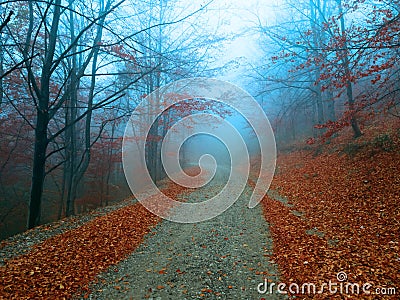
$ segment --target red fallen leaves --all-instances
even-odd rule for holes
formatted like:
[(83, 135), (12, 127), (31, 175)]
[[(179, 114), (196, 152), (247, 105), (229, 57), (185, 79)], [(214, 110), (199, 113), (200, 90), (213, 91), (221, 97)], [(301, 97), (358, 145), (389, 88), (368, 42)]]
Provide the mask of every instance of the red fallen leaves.
[(117, 210), (105, 216), (97, 218), (90, 222), (80, 227), (49, 239), (33, 248), (29, 253), (7, 262), (6, 266), (0, 268), (1, 277), (0, 282), (0, 295), (6, 298), (26, 299), (31, 298), (69, 298), (81, 287), (86, 290), (89, 283), (99, 272), (116, 263), (135, 249), (143, 239), (144, 236), (160, 219), (148, 212), (141, 204), (137, 204)]
[[(140, 202), (152, 212), (157, 215), (162, 216), (167, 216), (171, 208), (177, 204), (175, 201), (181, 202), (182, 200), (177, 199), (176, 196), (184, 192), (190, 192), (196, 189), (186, 188), (177, 184), (170, 182), (168, 188), (163, 190), (163, 194), (168, 197), (164, 200), (161, 195), (156, 194), (147, 198), (143, 201)], [(182, 181), (183, 184), (188, 185), (195, 185), (204, 181), (203, 176), (196, 177), (200, 172), (200, 168), (196, 166), (188, 168), (184, 170), (186, 174), (190, 176), (190, 177)]]
[[(306, 152), (283, 155), (278, 158), (279, 173), (274, 179), (272, 189), (279, 190), (280, 194), (287, 196), (294, 206), (289, 208), (280, 202), (267, 197), (262, 201), (264, 214), (269, 223), (274, 242), (274, 258), (277, 262), (282, 276), (281, 281), (289, 284), (293, 282), (300, 284), (308, 282), (319, 284), (326, 283), (330, 280), (337, 283), (336, 274), (343, 270), (348, 276), (348, 282), (363, 284), (367, 282), (373, 285), (372, 292), (378, 287), (396, 287), (399, 293), (400, 271), (400, 163), (399, 140), (394, 137), (394, 144), (397, 150), (391, 152), (379, 151), (363, 151), (352, 158), (337, 153), (321, 155), (315, 158)], [(301, 295), (302, 298), (325, 299), (353, 297), (356, 295), (332, 295), (327, 292), (320, 295)], [(362, 294), (362, 299), (374, 299), (378, 296)], [(301, 211), (303, 216), (296, 216), (291, 210)], [(309, 233), (315, 228), (324, 235)], [(390, 299), (389, 295), (384, 299)]]
[[(161, 220), (151, 213), (139, 203), (136, 204), (122, 208), (104, 216), (99, 217), (79, 227), (49, 239), (37, 245), (28, 253), (7, 262), (5, 266), (0, 267), (0, 298), (15, 299), (61, 299), (70, 298), (78, 292), (89, 293), (89, 283), (95, 279), (96, 275), (110, 266), (117, 263), (131, 253), (142, 242), (145, 235)], [(171, 182), (163, 192), (174, 198), (185, 189)]]
[(182, 275), (186, 273), (185, 271), (182, 271), (178, 268), (176, 271), (177, 274)]

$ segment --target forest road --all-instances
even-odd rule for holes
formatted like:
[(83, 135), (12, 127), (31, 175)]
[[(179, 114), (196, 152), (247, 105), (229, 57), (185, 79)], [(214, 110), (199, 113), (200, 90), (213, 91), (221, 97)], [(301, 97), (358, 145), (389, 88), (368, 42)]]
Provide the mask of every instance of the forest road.
[[(220, 215), (212, 219), (198, 223), (181, 224), (164, 220), (158, 224), (146, 238), (144, 242), (127, 258), (98, 276), (98, 283), (91, 286), (90, 299), (255, 299), (285, 299), (281, 294), (260, 293), (257, 287), (267, 279), (271, 282), (278, 283), (277, 267), (271, 257), (272, 251), (272, 242), (267, 223), (262, 214), (261, 204), (251, 210), (247, 206), (251, 193), (251, 188), (247, 185), (240, 197), (230, 208)], [(188, 202), (200, 202), (210, 195), (216, 194), (222, 187), (220, 182), (213, 180), (208, 185), (189, 194), (180, 195)], [(266, 285), (262, 285), (259, 289), (264, 289)]]

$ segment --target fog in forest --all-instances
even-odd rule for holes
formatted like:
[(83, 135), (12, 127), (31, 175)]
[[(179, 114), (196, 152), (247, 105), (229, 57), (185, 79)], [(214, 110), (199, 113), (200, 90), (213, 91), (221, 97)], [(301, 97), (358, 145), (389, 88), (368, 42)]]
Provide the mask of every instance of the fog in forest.
[[(169, 130), (182, 119), (200, 113), (215, 115), (234, 126), (246, 145), (252, 169), (261, 156), (260, 138), (271, 133), (256, 134), (249, 123), (234, 108), (199, 99), (196, 94), (162, 113), (147, 132), (143, 129), (153, 114), (152, 109), (163, 107), (162, 99), (148, 106), (139, 107), (142, 101), (162, 87), (182, 79), (193, 78), (214, 78), (228, 82), (245, 90), (264, 112), (273, 131), (278, 151), (288, 151), (298, 144), (305, 149), (317, 143), (330, 143), (343, 130), (349, 130), (355, 138), (362, 136), (362, 131), (371, 121), (387, 117), (399, 119), (399, 1), (284, 0), (278, 1), (230, 1), (214, 0), (197, 2), (172, 0), (119, 1), (109, 0), (55, 0), (51, 1), (0, 1), (0, 240), (37, 226), (119, 202), (132, 196), (125, 177), (122, 159), (124, 133), (128, 124), (136, 136), (130, 142), (145, 145), (141, 166), (134, 170), (136, 175), (147, 172), (156, 185), (166, 177), (162, 164), (162, 143)], [(229, 149), (216, 137), (200, 133), (187, 139), (177, 154), (182, 167), (197, 165), (204, 153), (213, 156), (218, 166), (218, 175), (231, 167), (230, 156), (237, 150), (236, 146)], [(236, 99), (239, 107), (251, 116), (252, 107), (247, 97)], [(168, 95), (177, 98), (185, 96), (177, 92)], [(134, 123), (128, 123), (133, 113), (136, 117)], [(253, 172), (260, 172), (260, 165)]]

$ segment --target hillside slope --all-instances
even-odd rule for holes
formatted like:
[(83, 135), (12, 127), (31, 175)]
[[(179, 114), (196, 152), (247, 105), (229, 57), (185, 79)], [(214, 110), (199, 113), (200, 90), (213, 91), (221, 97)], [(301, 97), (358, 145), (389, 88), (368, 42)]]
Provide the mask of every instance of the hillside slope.
[[(263, 200), (264, 214), (271, 226), (271, 230), (274, 241), (274, 255), (284, 279), (288, 283), (327, 283), (331, 281), (340, 283), (337, 276), (347, 275), (345, 283), (371, 284), (371, 295), (363, 294), (363, 299), (376, 299), (378, 293), (387, 294), (400, 293), (400, 163), (400, 128), (394, 126), (383, 133), (377, 134), (374, 127), (370, 127), (364, 136), (356, 140), (344, 135), (327, 146), (316, 145), (305, 150), (282, 154), (278, 158), (278, 169), (272, 185), (274, 192)], [(324, 294), (309, 296), (314, 299), (338, 298), (349, 297), (351, 293), (342, 296), (338, 291), (334, 296), (325, 289)]]

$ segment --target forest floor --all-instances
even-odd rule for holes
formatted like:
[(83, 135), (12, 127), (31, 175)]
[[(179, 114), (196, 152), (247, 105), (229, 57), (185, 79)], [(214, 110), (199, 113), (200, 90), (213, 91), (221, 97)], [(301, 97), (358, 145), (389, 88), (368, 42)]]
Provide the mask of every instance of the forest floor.
[[(279, 155), (276, 173), (270, 191), (259, 206), (253, 209), (247, 208), (252, 182), (233, 206), (216, 218), (196, 224), (179, 224), (160, 219), (149, 212), (139, 203), (130, 202), (90, 217), (75, 218), (73, 222), (63, 221), (37, 229), (4, 241), (0, 245), (0, 299), (30, 299), (34, 298), (55, 299), (69, 298), (112, 299), (272, 299), (284, 298), (273, 285), (281, 282), (285, 291), (291, 286), (297, 299), (398, 299), (400, 291), (400, 129), (394, 127), (383, 134), (373, 134), (373, 128), (357, 141), (345, 136), (326, 146), (314, 145), (301, 150)], [(186, 190), (168, 182), (163, 191), (170, 196), (182, 201), (193, 202), (204, 200), (220, 188), (221, 182), (215, 181), (204, 189)], [(275, 292), (262, 294), (256, 289), (265, 279)], [(305, 290), (314, 284), (317, 292), (300, 290), (304, 284)], [(361, 291), (352, 290), (357, 284)]]
[[(237, 202), (224, 213), (213, 219), (195, 224), (180, 224), (161, 219), (148, 212), (141, 204), (135, 203), (96, 217), (77, 227), (72, 228), (59, 234), (51, 234), (47, 240), (40, 240), (22, 255), (8, 256), (0, 270), (0, 297), (20, 299), (37, 298), (60, 299), (64, 298), (117, 299), (195, 299), (199, 298), (224, 299), (257, 299), (261, 297), (256, 288), (266, 280), (275, 282), (279, 280), (277, 267), (272, 258), (272, 240), (260, 206), (255, 209), (246, 208), (252, 189), (247, 185), (245, 190)], [(184, 190), (169, 182), (163, 192), (181, 201), (190, 202), (199, 202), (211, 197), (221, 189), (221, 180), (212, 180), (206, 187), (196, 190)], [(11, 244), (3, 243), (3, 248), (13, 249), (18, 244), (18, 238)], [(284, 298), (280, 295), (271, 295), (275, 299)], [(36, 239), (31, 235), (30, 241)]]
[[(224, 213), (212, 219), (198, 223), (181, 224), (168, 221), (164, 221), (154, 228), (143, 244), (125, 260), (98, 277), (98, 283), (91, 287), (92, 293), (89, 298), (94, 299), (200, 299), (204, 298), (215, 299), (259, 299), (261, 295), (257, 290), (257, 286), (267, 278), (271, 281), (278, 282), (277, 268), (271, 257), (272, 253), (272, 243), (268, 226), (265, 222), (260, 208), (250, 210), (247, 206), (251, 193), (251, 189), (248, 185), (241, 197)], [(203, 202), (211, 190), (222, 190), (218, 182), (184, 196), (188, 202)], [(273, 295), (271, 299), (284, 299), (278, 295)]]
[[(298, 283), (315, 283), (317, 287), (333, 282), (332, 292), (325, 286), (324, 293), (309, 296), (301, 294), (301, 298), (324, 299), (399, 299), (400, 289), (400, 135), (400, 124), (397, 120), (390, 124), (378, 124), (364, 129), (364, 135), (357, 139), (353, 139), (350, 132), (344, 133), (329, 144), (304, 147), (299, 151), (291, 151), (278, 157), (277, 170), (269, 194), (262, 203), (266, 219), (269, 224), (273, 241), (273, 252), (280, 271), (282, 281)], [(352, 287), (348, 284), (358, 284), (360, 290), (358, 294), (352, 292)], [(361, 291), (364, 285), (366, 292)]]

